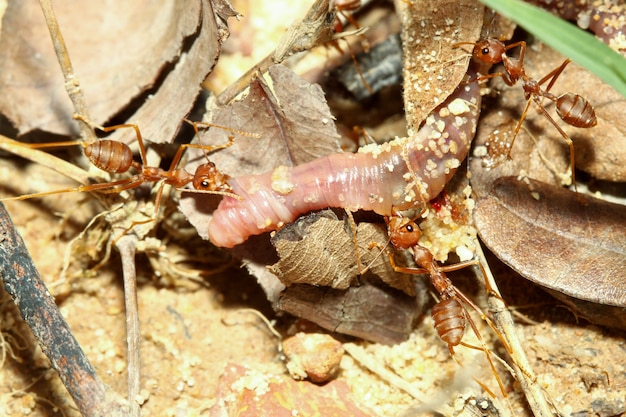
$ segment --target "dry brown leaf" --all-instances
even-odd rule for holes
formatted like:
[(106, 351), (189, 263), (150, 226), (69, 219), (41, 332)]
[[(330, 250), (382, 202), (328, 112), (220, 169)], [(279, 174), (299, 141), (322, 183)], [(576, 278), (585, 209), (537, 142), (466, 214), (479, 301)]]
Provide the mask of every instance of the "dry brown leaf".
[[(142, 110), (132, 118), (132, 122), (139, 124), (146, 138), (158, 141), (169, 141), (178, 128), (181, 119), (190, 109), (199, 90), (199, 85), (209, 71), (217, 57), (219, 45), (215, 21), (203, 18), (214, 14), (205, 12), (211, 8), (209, 2), (189, 1), (183, 2), (120, 2), (104, 5), (96, 3), (76, 7), (75, 2), (55, 2), (55, 9), (74, 67), (87, 101), (92, 121), (103, 124), (114, 115), (120, 113), (135, 99), (150, 92), (154, 94)], [(39, 130), (65, 135), (76, 134), (76, 128), (71, 116), (73, 112), (64, 87), (64, 83), (39, 5), (33, 2), (11, 2), (5, 17), (0, 40), (0, 87), (3, 92), (0, 102), (0, 112), (6, 116), (21, 134)]]
[[(339, 152), (338, 138), (330, 112), (326, 104), (322, 90), (316, 85), (310, 84), (285, 67), (278, 65), (270, 68), (269, 72), (272, 79), (272, 89), (261, 78), (254, 81), (247, 96), (241, 100), (215, 111), (213, 122), (219, 125), (252, 133), (259, 134), (261, 138), (252, 138), (235, 134), (234, 145), (209, 156), (221, 171), (231, 176), (264, 173), (279, 165), (291, 166), (303, 163), (331, 153)], [(187, 194), (181, 201), (181, 208), (202, 237), (207, 238), (209, 217), (204, 213), (208, 213), (206, 196)], [(227, 143), (227, 136), (233, 132), (217, 128), (212, 128), (201, 135), (201, 143), (211, 145)], [(185, 168), (192, 173), (198, 165), (205, 162), (204, 155), (200, 152), (195, 152), (196, 157)]]
[(415, 321), (421, 315), (428, 298), (425, 291), (420, 292), (417, 297), (412, 297), (389, 287), (379, 287), (366, 282), (361, 285), (343, 290), (319, 287), (302, 284), (291, 286), (285, 290), (275, 308), (313, 322), (328, 330), (361, 338), (372, 342), (392, 345), (406, 341), (413, 330)]
[(479, 37), (482, 25), (483, 6), (476, 0), (447, 0), (434, 2), (430, 0), (423, 0), (407, 2), (400, 0), (395, 3), (402, 22), (402, 36), (404, 51), (404, 103), (409, 131), (416, 131), (422, 122), (434, 108), (448, 97), (464, 77), (469, 61), (469, 55), (462, 49), (452, 46), (458, 42), (476, 42)]
[(235, 10), (233, 6), (229, 0), (211, 0), (210, 2), (215, 19), (219, 34), (220, 42), (224, 42), (230, 35), (228, 24), (228, 19), (234, 17), (238, 20), (243, 16)]
[[(596, 304), (595, 311), (604, 306), (615, 306), (619, 309), (604, 308), (604, 314), (595, 313), (590, 319), (603, 324), (626, 328), (626, 318), (623, 312), (626, 305), (626, 212), (624, 206), (607, 202), (532, 180), (519, 180), (513, 177), (507, 177), (496, 180), (491, 194), (479, 200), (474, 215), (479, 234), (485, 243), (500, 259), (526, 278), (544, 287), (572, 298)], [(614, 310), (621, 310), (619, 316)]]
[[(263, 173), (271, 170), (279, 165), (294, 166), (333, 153), (339, 152), (338, 136), (322, 90), (318, 85), (309, 83), (282, 65), (270, 66), (271, 87), (261, 78), (257, 78), (252, 82), (248, 96), (244, 99), (226, 107), (216, 109), (212, 123), (257, 134), (261, 138), (250, 138), (236, 135), (235, 142), (232, 146), (211, 156), (211, 160), (224, 172), (232, 176)], [(205, 144), (223, 143), (227, 132), (211, 129), (201, 136), (201, 142)]]
[[(383, 247), (387, 244), (388, 239), (385, 226), (371, 223), (358, 223), (356, 234), (360, 264), (354, 240), (354, 232), (346, 221), (338, 219), (332, 211), (328, 210), (302, 217), (275, 234), (271, 240), (276, 249), (281, 260), (270, 268), (287, 287), (294, 284), (306, 284), (318, 286), (327, 286), (337, 289), (345, 289), (365, 280), (381, 281), (410, 295), (416, 295), (412, 275), (395, 273), (391, 266), (387, 255), (378, 248), (370, 249), (372, 242)], [(359, 271), (366, 267), (370, 267), (368, 272), (362, 278)]]

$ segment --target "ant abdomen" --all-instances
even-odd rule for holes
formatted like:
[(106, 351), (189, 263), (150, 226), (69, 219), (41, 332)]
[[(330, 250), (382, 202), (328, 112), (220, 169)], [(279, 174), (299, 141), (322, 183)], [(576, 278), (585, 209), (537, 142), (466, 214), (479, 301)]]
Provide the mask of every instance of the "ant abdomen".
[(433, 319), (435, 328), (440, 338), (450, 346), (456, 346), (460, 344), (464, 334), (466, 321), (464, 308), (456, 298), (442, 300), (433, 306), (431, 315)]
[(94, 142), (86, 146), (84, 150), (85, 155), (95, 166), (104, 171), (111, 173), (123, 173), (129, 170), (133, 161), (133, 155), (131, 150), (126, 144), (116, 141), (107, 139), (103, 139)]
[(587, 128), (595, 126), (597, 124), (597, 120), (593, 106), (582, 96), (568, 92), (559, 96), (556, 101), (556, 109), (559, 116), (563, 121), (573, 126), (581, 128)]

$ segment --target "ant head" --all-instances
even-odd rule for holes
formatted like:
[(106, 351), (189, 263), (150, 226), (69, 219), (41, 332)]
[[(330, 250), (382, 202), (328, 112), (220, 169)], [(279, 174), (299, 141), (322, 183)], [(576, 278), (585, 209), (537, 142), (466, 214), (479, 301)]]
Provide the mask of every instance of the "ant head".
[(497, 39), (493, 38), (489, 38), (477, 42), (474, 47), (472, 53), (473, 59), (481, 63), (494, 64), (502, 62), (502, 55), (507, 51), (504, 43)]
[(230, 177), (217, 169), (214, 163), (210, 162), (198, 166), (195, 172), (194, 177), (192, 182), (193, 186), (196, 190), (209, 191), (229, 191), (230, 187), (227, 182)]
[(400, 216), (393, 216), (387, 219), (388, 233), (393, 246), (400, 249), (407, 249), (416, 246), (421, 236), (421, 231), (416, 223), (412, 220), (408, 218)]

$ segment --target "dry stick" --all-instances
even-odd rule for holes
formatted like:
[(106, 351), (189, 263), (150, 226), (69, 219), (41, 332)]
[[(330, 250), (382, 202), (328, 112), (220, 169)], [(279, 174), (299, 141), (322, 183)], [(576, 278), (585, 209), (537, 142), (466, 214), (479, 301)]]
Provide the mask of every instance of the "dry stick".
[[(82, 93), (79, 80), (74, 73), (70, 58), (52, 6), (50, 0), (40, 0), (40, 4), (51, 36), (54, 47), (65, 81), (65, 87), (72, 102), (74, 107), (75, 113), (84, 116), (86, 120), (90, 120), (87, 110), (86, 102)], [(84, 141), (92, 142), (97, 139), (92, 128), (88, 123), (83, 122), (78, 124)]]
[(271, 65), (281, 63), (289, 56), (295, 53), (307, 50), (321, 43), (327, 42), (332, 39), (332, 28), (326, 22), (333, 21), (336, 11), (330, 7), (329, 0), (317, 0), (311, 7), (304, 18), (300, 21), (291, 25), (281, 39), (275, 50), (250, 69), (235, 82), (228, 87), (216, 98), (219, 105), (226, 105), (234, 99), (244, 90), (249, 86), (250, 82), (255, 75), (265, 73)]
[(273, 65), (282, 63), (292, 55), (309, 50), (317, 46), (339, 39), (365, 32), (364, 28), (353, 31), (336, 34), (333, 29), (328, 23), (334, 21), (337, 11), (335, 7), (330, 7), (330, 0), (317, 0), (311, 7), (303, 19), (291, 25), (281, 39), (276, 49), (251, 68), (237, 80), (219, 94), (217, 100), (218, 105), (223, 106), (229, 103), (248, 87), (253, 77), (263, 74)]
[(14, 140), (0, 134), (0, 149), (4, 150), (11, 153), (60, 173), (65, 176), (81, 184), (85, 185), (89, 184), (90, 174), (86, 171), (75, 165), (43, 151), (25, 146), (20, 142)]
[(7, 291), (12, 297), (25, 321), (29, 326), (44, 352), (51, 362), (83, 416), (89, 417), (128, 416), (128, 406), (122, 398), (98, 378), (93, 367), (87, 359), (39, 275), (21, 237), (16, 230), (3, 204), (0, 203), (0, 275)]
[[(136, 289), (134, 283), (136, 277), (134, 260), (135, 248), (135, 242), (119, 246), (123, 261), (123, 273), (126, 290), (125, 294), (126, 302), (128, 351), (129, 355), (127, 359), (129, 372), (128, 398), (131, 404), (132, 416), (139, 416), (140, 409), (135, 400), (139, 392), (140, 377), (139, 370), (138, 350), (139, 340), (139, 320), (137, 312), (136, 293), (129, 294), (128, 289), (132, 288)], [(40, 4), (49, 29), (57, 58), (64, 76), (66, 89), (71, 100), (76, 114), (82, 116), (79, 124), (83, 139), (87, 142), (93, 142), (97, 140), (93, 128), (89, 123), (89, 117), (85, 100), (78, 79), (74, 73), (69, 54), (67, 49), (54, 12), (50, 0), (40, 0)], [(133, 282), (132, 286), (126, 285), (129, 281)]]
[(128, 399), (130, 406), (130, 411), (129, 415), (138, 417), (140, 414), (140, 403), (138, 402), (140, 390), (140, 334), (137, 295), (135, 260), (136, 240), (134, 236), (125, 235), (116, 242), (116, 245), (121, 257), (123, 276), (125, 298), (127, 337), (128, 387)]
[(354, 343), (344, 343), (343, 346), (346, 352), (362, 366), (363, 366), (392, 386), (398, 388), (423, 404), (429, 402), (425, 394), (420, 391), (410, 383), (390, 370), (377, 358), (370, 354), (368, 354), (364, 348)]
[(475, 249), (480, 262), (484, 268), (487, 283), (491, 290), (496, 296), (488, 297), (489, 306), (493, 314), (495, 323), (509, 345), (511, 349), (512, 367), (533, 412), (536, 417), (551, 417), (558, 414), (545, 397), (545, 393), (539, 384), (530, 364), (526, 356), (519, 338), (514, 327), (513, 317), (502, 298), (483, 252), (480, 241)]

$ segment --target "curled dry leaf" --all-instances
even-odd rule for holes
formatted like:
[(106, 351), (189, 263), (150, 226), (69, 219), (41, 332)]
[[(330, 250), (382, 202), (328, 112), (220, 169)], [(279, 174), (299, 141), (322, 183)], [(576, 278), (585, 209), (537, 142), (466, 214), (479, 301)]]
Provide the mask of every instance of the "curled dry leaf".
[(422, 313), (428, 300), (428, 293), (425, 289), (425, 280), (418, 280), (415, 284), (421, 288), (415, 298), (387, 286), (378, 286), (365, 282), (358, 286), (350, 287), (346, 290), (339, 290), (302, 284), (292, 285), (282, 293), (280, 299), (274, 306), (277, 310), (287, 312), (295, 316), (307, 319), (328, 330), (357, 337), (372, 342), (393, 345), (407, 340), (413, 331), (415, 322)]
[(275, 63), (281, 63), (289, 56), (298, 52), (308, 51), (316, 46), (332, 40), (334, 35), (334, 28), (330, 23), (334, 21), (336, 14), (335, 7), (332, 7), (329, 0), (317, 0), (311, 7), (303, 19), (291, 25), (274, 52), (272, 58)]
[[(505, 158), (516, 126), (527, 101), (520, 85), (509, 87), (505, 85), (501, 78), (497, 77), (490, 84), (497, 97), (487, 102), (487, 110), (483, 111), (474, 143), (473, 157), (471, 161), (472, 183), (475, 192), (480, 196), (488, 194), (492, 183), (498, 177), (523, 174), (543, 182), (558, 185), (571, 183), (569, 168), (569, 148), (559, 133), (546, 117), (532, 103), (522, 128), (513, 145), (510, 161)], [(543, 103), (555, 122), (574, 140), (576, 168), (589, 172), (595, 178), (612, 181), (626, 181), (626, 123), (622, 116), (626, 111), (626, 99), (600, 80), (574, 63), (569, 63), (550, 91), (556, 95), (569, 92), (581, 95), (593, 105), (598, 121), (595, 127), (584, 129), (568, 125), (558, 117), (552, 104)], [(526, 72), (537, 80), (561, 64), (566, 58), (542, 44), (529, 44), (524, 61)], [(518, 51), (512, 50), (512, 56), (516, 55)]]
[[(383, 282), (410, 295), (416, 295), (412, 277), (407, 274), (398, 274), (393, 271), (387, 255), (376, 248), (370, 249), (372, 242), (384, 248), (388, 240), (385, 226), (368, 223), (359, 223), (356, 232), (350, 228), (349, 222), (339, 220), (331, 210), (302, 217), (275, 234), (271, 240), (276, 249), (281, 260), (270, 268), (287, 287), (293, 284), (305, 284), (343, 289), (356, 284), (361, 280), (375, 279)], [(359, 277), (360, 270), (366, 267), (370, 267), (364, 277)], [(355, 244), (355, 232), (358, 246), (358, 253)]]
[[(596, 323), (622, 328), (626, 328), (626, 316), (623, 311), (626, 306), (626, 213), (624, 206), (608, 202), (529, 179), (521, 181), (513, 177), (504, 177), (495, 182), (491, 194), (479, 200), (474, 215), (480, 236), (488, 247), (503, 261), (524, 277), (550, 290), (553, 294), (568, 297), (567, 303)], [(584, 309), (586, 305), (589, 309), (589, 315)]]
[[(225, 173), (233, 176), (264, 173), (280, 165), (295, 166), (332, 153), (340, 152), (337, 133), (322, 90), (317, 84), (311, 84), (283, 65), (276, 65), (269, 68), (268, 72), (272, 82), (270, 87), (262, 78), (257, 78), (251, 86), (248, 98), (242, 102), (218, 110), (212, 119), (214, 123), (254, 133), (260, 135), (260, 139), (252, 138), (241, 138), (231, 147), (210, 157)], [(218, 132), (211, 130), (202, 136), (202, 142), (211, 144), (215, 141), (211, 135)]]
[(225, 41), (230, 35), (228, 27), (228, 19), (234, 17), (239, 21), (241, 14), (236, 11), (232, 5), (229, 0), (211, 0), (210, 3), (212, 7), (212, 11), (214, 14), (215, 22), (218, 30), (220, 41), (221, 42)]
[[(181, 119), (190, 109), (200, 89), (200, 84), (212, 68), (219, 52), (219, 38), (209, 1), (153, 2), (147, 4), (135, 2), (93, 3), (80, 7), (68, 1), (54, 4), (75, 71), (87, 100), (89, 111), (93, 122), (102, 124), (131, 105), (134, 99), (151, 97), (132, 120), (140, 126), (145, 138), (156, 141), (170, 141), (177, 129)], [(71, 117), (73, 113), (41, 10), (36, 2), (11, 2), (4, 19), (0, 41), (0, 88), (3, 92), (0, 102), (0, 111), (16, 128), (20, 135), (36, 130), (65, 135), (78, 133)]]
[(447, 0), (434, 2), (430, 0), (407, 1), (399, 0), (395, 4), (402, 21), (402, 38), (404, 50), (404, 101), (409, 132), (416, 131), (428, 114), (448, 97), (464, 77), (469, 60), (469, 55), (461, 49), (453, 47), (456, 42), (474, 42), (478, 40), (482, 24), (483, 6), (476, 0)]

